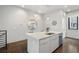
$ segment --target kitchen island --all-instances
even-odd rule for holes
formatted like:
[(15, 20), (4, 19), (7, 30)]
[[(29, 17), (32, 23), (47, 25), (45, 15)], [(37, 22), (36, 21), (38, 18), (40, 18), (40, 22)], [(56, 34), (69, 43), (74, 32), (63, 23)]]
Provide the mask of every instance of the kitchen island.
[(59, 46), (59, 34), (58, 33), (48, 32), (37, 32), (35, 33), (27, 33), (27, 37), (28, 41), (27, 46), (28, 44), (27, 49), (30, 54), (31, 53), (50, 53), (57, 49)]

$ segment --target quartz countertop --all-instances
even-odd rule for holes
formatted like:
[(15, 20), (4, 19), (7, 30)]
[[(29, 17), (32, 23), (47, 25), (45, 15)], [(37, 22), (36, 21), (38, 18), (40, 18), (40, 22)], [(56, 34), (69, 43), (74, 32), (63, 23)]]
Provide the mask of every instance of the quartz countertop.
[(27, 37), (35, 38), (36, 39), (40, 39), (52, 36), (57, 35), (59, 33), (50, 34), (52, 35), (47, 35), (47, 33), (54, 33), (52, 32), (36, 32), (34, 33), (26, 33)]

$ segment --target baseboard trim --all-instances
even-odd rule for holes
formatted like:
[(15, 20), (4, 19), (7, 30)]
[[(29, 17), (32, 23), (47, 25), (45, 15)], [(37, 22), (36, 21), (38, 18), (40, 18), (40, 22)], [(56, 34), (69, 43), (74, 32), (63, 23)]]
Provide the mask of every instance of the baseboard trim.
[(16, 44), (20, 42), (26, 41), (28, 40), (22, 40), (14, 42), (10, 43), (7, 43), (7, 46), (11, 44)]
[(78, 38), (68, 37), (65, 38), (75, 39), (79, 40)]
[(12, 44), (23, 41), (28, 41), (25, 39), (23, 40), (21, 40), (13, 42), (7, 43), (7, 45)]

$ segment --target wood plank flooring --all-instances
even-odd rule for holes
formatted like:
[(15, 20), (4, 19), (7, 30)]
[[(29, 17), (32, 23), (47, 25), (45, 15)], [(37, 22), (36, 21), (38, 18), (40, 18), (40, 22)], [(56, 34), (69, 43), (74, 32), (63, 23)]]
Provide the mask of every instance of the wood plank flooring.
[(79, 39), (66, 38), (65, 38), (63, 42), (63, 44), (60, 48), (55, 51), (55, 53), (79, 53)]
[[(58, 48), (58, 49), (53, 52), (55, 53), (79, 53), (79, 40), (77, 39), (65, 38), (63, 42), (63, 45)], [(2, 48), (0, 48), (0, 53), (27, 53), (27, 41), (25, 40), (17, 42), (14, 43), (11, 43), (7, 45), (7, 49), (6, 47)]]
[(8, 46), (0, 49), (0, 53), (26, 53), (27, 51), (27, 41), (25, 40), (16, 42), (12, 43), (10, 43), (7, 45)]

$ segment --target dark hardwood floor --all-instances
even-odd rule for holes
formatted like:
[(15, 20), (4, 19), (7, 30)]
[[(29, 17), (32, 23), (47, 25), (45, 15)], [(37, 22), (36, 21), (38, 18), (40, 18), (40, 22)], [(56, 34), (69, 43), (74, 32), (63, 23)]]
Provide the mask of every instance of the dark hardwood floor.
[(7, 44), (7, 47), (1, 48), (0, 49), (0, 53), (26, 53), (27, 51), (27, 41), (25, 40), (21, 41), (20, 41), (12, 43)]
[(79, 53), (79, 39), (66, 38), (63, 40), (63, 45), (54, 52), (56, 53)]
[[(63, 42), (63, 45), (58, 48), (58, 49), (53, 52), (55, 53), (79, 53), (79, 40), (77, 39), (65, 38)], [(27, 41), (25, 40), (17, 42), (14, 43), (11, 43), (7, 45), (7, 49), (6, 47), (2, 48), (0, 48), (0, 53), (27, 53)]]

